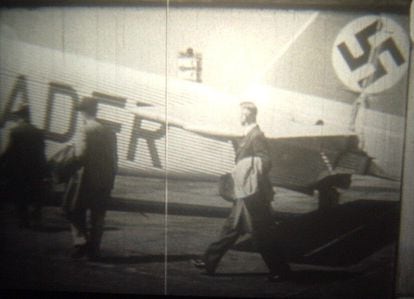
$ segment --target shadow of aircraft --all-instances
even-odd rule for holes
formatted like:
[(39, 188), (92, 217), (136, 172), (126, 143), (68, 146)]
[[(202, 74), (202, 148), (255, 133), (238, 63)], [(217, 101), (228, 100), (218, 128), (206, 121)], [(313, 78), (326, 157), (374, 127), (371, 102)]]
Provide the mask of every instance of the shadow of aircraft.
[[(354, 278), (361, 274), (347, 271), (321, 270), (302, 270), (300, 271), (293, 271), (289, 276), (288, 281), (297, 283), (305, 285), (309, 284), (320, 283), (329, 283), (337, 281), (341, 281)], [(270, 274), (266, 272), (244, 272), (242, 273), (215, 273), (214, 277), (246, 277), (244, 278), (263, 276), (267, 276)]]
[[(319, 210), (303, 214), (275, 213), (277, 221), (273, 234), (273, 241), (285, 251), (290, 262), (315, 265), (341, 267), (355, 264), (382, 248), (396, 241), (398, 236), (400, 207), (399, 202), (392, 201), (364, 199), (354, 201), (338, 205), (325, 210)], [(165, 204), (161, 202), (154, 202), (137, 199), (112, 198), (109, 204), (109, 210), (148, 213), (165, 213)], [(231, 209), (226, 207), (216, 207), (178, 203), (169, 203), (168, 208), (169, 214), (185, 215), (209, 217), (226, 217)], [(244, 251), (255, 251), (249, 238), (235, 245), (234, 249)]]
[[(397, 240), (399, 224), (399, 202), (364, 200), (358, 200), (353, 202), (346, 203), (323, 211), (316, 211), (286, 219), (278, 223), (275, 228), (273, 234), (275, 245), (281, 247), (285, 252), (290, 262), (327, 266), (348, 266), (357, 263), (387, 245)], [(235, 245), (234, 249), (245, 251), (254, 251), (250, 238)]]
[(153, 263), (162, 263), (167, 261), (170, 262), (174, 262), (187, 261), (193, 258), (196, 258), (196, 255), (168, 255), (166, 256), (161, 254), (159, 255), (154, 255), (149, 254), (149, 255), (124, 256), (103, 256), (95, 260), (100, 263), (115, 264), (130, 264)]
[(316, 283), (331, 283), (337, 281), (341, 281), (354, 278), (361, 274), (357, 273), (354, 273), (346, 271), (332, 271), (310, 270), (305, 270), (301, 271), (293, 271), (290, 276), (290, 280), (300, 284), (308, 284), (312, 285)]
[[(165, 214), (166, 210), (165, 203), (160, 201), (151, 201), (138, 198), (134, 199), (130, 199), (118, 197), (111, 197), (108, 203), (108, 210), (117, 211), (123, 211), (143, 213), (148, 213)], [(174, 215), (212, 217), (223, 218), (228, 216), (231, 207), (220, 207), (203, 205), (182, 203), (170, 203), (168, 205), (168, 214)], [(61, 206), (62, 202), (63, 192), (54, 192), (54, 194), (47, 200), (46, 205), (53, 206)]]
[[(70, 231), (70, 229), (69, 225), (52, 225), (46, 224), (48, 225), (43, 225), (39, 227), (36, 227), (32, 228), (32, 230), (40, 233), (50, 233), (48, 234), (58, 233), (66, 231)], [(104, 226), (104, 231), (116, 231), (120, 230), (120, 228), (108, 226)]]

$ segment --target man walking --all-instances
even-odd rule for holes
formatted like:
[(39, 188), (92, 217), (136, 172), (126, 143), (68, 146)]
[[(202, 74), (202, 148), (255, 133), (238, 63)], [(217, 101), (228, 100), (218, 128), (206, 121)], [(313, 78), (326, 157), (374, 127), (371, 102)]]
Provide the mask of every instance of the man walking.
[(213, 275), (222, 257), (231, 247), (243, 233), (251, 233), (254, 243), (270, 271), (269, 280), (276, 281), (284, 279), (290, 273), (290, 268), (285, 259), (282, 252), (272, 239), (271, 229), (274, 225), (270, 211), (270, 203), (273, 197), (273, 191), (268, 176), (271, 166), (266, 139), (256, 122), (257, 108), (252, 102), (242, 102), (241, 107), (241, 124), (244, 129), (244, 136), (240, 141), (236, 149), (236, 165), (233, 171), (235, 198), (231, 212), (224, 225), (218, 240), (210, 244), (202, 259), (193, 260), (193, 264), (198, 268), (204, 268), (208, 274)]
[[(38, 227), (41, 225), (41, 211), (44, 200), (47, 193), (47, 179), (49, 174), (45, 154), (45, 142), (43, 132), (30, 123), (30, 107), (26, 104), (22, 104), (17, 110), (13, 112), (13, 116), (17, 119), (17, 125), (11, 130), (8, 145), (5, 152), (1, 155), (0, 162), (2, 175), (7, 181), (7, 189), (12, 196), (17, 208), (19, 227), (23, 228)], [(30, 206), (33, 206), (33, 212), (29, 211)]]
[[(73, 187), (76, 190), (67, 190), (66, 196), (70, 196), (69, 210), (66, 215), (71, 223), (71, 229), (75, 247), (72, 258), (80, 258), (86, 255), (91, 259), (97, 259), (100, 255), (100, 245), (103, 232), (104, 220), (110, 193), (114, 185), (114, 180), (117, 168), (117, 155), (116, 136), (114, 132), (109, 128), (100, 123), (96, 118), (98, 101), (94, 98), (84, 98), (76, 108), (82, 113), (84, 125), (75, 149), (75, 155), (72, 162), (76, 165), (79, 170), (75, 176), (78, 176), (78, 181)], [(90, 212), (90, 229), (88, 229), (86, 218), (88, 209)]]

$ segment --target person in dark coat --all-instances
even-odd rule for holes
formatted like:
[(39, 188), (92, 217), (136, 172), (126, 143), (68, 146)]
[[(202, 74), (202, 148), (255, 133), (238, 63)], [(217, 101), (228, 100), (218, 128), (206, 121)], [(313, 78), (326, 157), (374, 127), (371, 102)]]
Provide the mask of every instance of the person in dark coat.
[[(97, 100), (93, 98), (84, 98), (76, 108), (82, 113), (84, 121), (84, 125), (78, 141), (75, 148), (75, 154), (72, 163), (77, 166), (79, 170), (74, 176), (69, 185), (66, 196), (71, 196), (66, 201), (70, 201), (67, 215), (70, 222), (75, 248), (72, 254), (72, 258), (79, 258), (86, 255), (91, 259), (99, 258), (100, 254), (100, 245), (102, 237), (104, 224), (104, 220), (111, 191), (114, 185), (114, 181), (117, 168), (117, 149), (115, 132), (108, 127), (99, 122), (96, 118), (97, 110)], [(88, 228), (86, 219), (88, 209), (90, 212), (90, 227)]]
[[(16, 205), (19, 222), (19, 226), (23, 228), (33, 227), (41, 225), (41, 211), (47, 191), (47, 182), (49, 175), (45, 153), (45, 141), (43, 132), (30, 123), (30, 109), (27, 104), (23, 104), (13, 114), (17, 121), (17, 126), (10, 130), (9, 142), (7, 147), (0, 159), (2, 177), (7, 179), (7, 194), (11, 196)], [(30, 206), (33, 206), (33, 211), (29, 213)]]
[[(281, 249), (274, 241), (272, 237), (272, 228), (275, 225), (270, 212), (270, 204), (273, 198), (273, 192), (268, 175), (271, 165), (266, 139), (256, 122), (257, 108), (252, 102), (243, 102), (241, 105), (241, 123), (245, 131), (244, 136), (239, 142), (236, 151), (236, 170), (244, 168), (239, 166), (243, 163), (254, 166), (254, 161), (258, 161), (259, 167), (255, 168), (254, 172), (257, 179), (257, 190), (250, 195), (235, 198), (231, 212), (224, 225), (218, 239), (209, 245), (202, 259), (197, 259), (193, 260), (193, 264), (198, 268), (204, 268), (208, 274), (214, 275), (219, 262), (223, 256), (235, 243), (240, 236), (245, 233), (250, 233), (257, 250), (258, 250), (270, 271), (269, 280), (274, 281), (284, 280), (290, 272), (290, 268)], [(245, 186), (235, 186), (235, 189), (243, 189)]]

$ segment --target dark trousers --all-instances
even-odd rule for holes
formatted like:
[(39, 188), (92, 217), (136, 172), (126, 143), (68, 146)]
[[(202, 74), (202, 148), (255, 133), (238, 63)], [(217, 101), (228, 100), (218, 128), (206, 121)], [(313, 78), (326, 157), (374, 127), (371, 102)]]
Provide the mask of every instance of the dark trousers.
[[(43, 186), (39, 186), (30, 184), (25, 185), (21, 184), (19, 188), (14, 189), (15, 202), (17, 210), (17, 214), (19, 222), (19, 226), (24, 227), (28, 227), (33, 225), (38, 227), (41, 223), (41, 214), (45, 199), (47, 190)], [(28, 211), (30, 207), (32, 207), (32, 211)]]
[[(105, 191), (106, 192), (98, 192), (93, 195), (93, 200), (83, 202), (73, 209), (68, 216), (70, 222), (74, 245), (79, 246), (86, 245), (90, 254), (98, 254), (100, 249), (104, 226), (104, 222), (106, 211), (107, 201), (109, 197), (109, 192)], [(88, 216), (89, 211), (89, 218)]]
[(283, 274), (289, 271), (289, 266), (285, 258), (283, 251), (277, 241), (273, 239), (272, 230), (274, 224), (270, 212), (270, 205), (264, 202), (260, 195), (256, 195), (242, 200), (238, 200), (233, 206), (232, 210), (223, 227), (218, 239), (209, 245), (204, 255), (204, 260), (206, 263), (207, 270), (214, 272), (224, 254), (234, 245), (237, 240), (243, 233), (250, 232), (252, 236), (253, 243), (263, 259), (272, 274)]

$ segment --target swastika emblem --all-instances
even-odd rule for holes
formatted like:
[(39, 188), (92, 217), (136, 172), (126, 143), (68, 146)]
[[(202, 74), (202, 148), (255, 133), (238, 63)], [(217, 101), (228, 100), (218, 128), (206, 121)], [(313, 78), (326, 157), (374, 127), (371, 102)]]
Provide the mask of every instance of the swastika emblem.
[(395, 85), (403, 76), (406, 72), (408, 67), (409, 49), (408, 36), (404, 30), (400, 25), (390, 18), (382, 16), (364, 16), (353, 21), (343, 28), (336, 38), (332, 51), (332, 60), (334, 68), (338, 77), (347, 87), (356, 92), (379, 93)]

